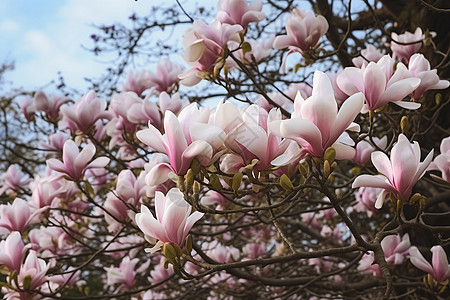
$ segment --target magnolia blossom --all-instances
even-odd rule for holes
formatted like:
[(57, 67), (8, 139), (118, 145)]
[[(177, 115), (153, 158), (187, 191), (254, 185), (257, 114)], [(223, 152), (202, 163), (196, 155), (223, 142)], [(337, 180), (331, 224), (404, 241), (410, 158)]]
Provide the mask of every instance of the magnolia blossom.
[(27, 175), (23, 173), (19, 165), (15, 164), (11, 164), (8, 168), (6, 172), (0, 175), (0, 196), (5, 192), (18, 192), (25, 187), (26, 187), (31, 180)]
[(431, 248), (432, 256), (432, 264), (429, 263), (415, 246), (411, 247), (409, 251), (411, 263), (419, 269), (428, 273), (438, 282), (443, 282), (450, 278), (450, 266), (448, 262), (447, 255), (441, 245), (436, 245)]
[(170, 172), (174, 172), (178, 175), (185, 175), (191, 164), (193, 159), (197, 158), (202, 165), (209, 165), (214, 154), (214, 150), (220, 147), (225, 139), (225, 133), (218, 127), (206, 124), (209, 119), (209, 109), (199, 110), (196, 104), (194, 103), (183, 109), (178, 118), (170, 111), (165, 112), (164, 125), (165, 134), (163, 136), (159, 130), (150, 124), (148, 129), (137, 132), (138, 139), (158, 152), (166, 154), (169, 158), (170, 164), (164, 163), (157, 164), (147, 175), (147, 184), (152, 185), (156, 185), (166, 181)]
[(356, 200), (358, 201), (356, 205), (352, 207), (357, 211), (365, 211), (369, 217), (371, 217), (373, 213), (377, 211), (376, 207), (375, 209), (375, 204), (378, 196), (382, 191), (383, 190), (379, 188), (365, 187), (361, 187), (356, 191), (355, 196)]
[[(19, 103), (19, 107), (20, 107), (27, 121), (30, 121), (34, 119), (36, 111), (35, 102), (33, 97), (27, 95), (25, 96), (20, 97)], [(15, 99), (19, 99), (19, 96), (18, 98)]]
[(19, 272), (25, 253), (29, 247), (25, 247), (21, 237), (21, 234), (17, 231), (12, 231), (5, 240), (0, 241), (0, 264), (4, 265), (11, 271), (15, 270)]
[(78, 100), (75, 104), (70, 106), (66, 104), (60, 107), (61, 112), (63, 116), (63, 120), (65, 123), (67, 128), (71, 130), (71, 132), (75, 132), (79, 130), (83, 132), (87, 132), (89, 128), (95, 124), (99, 119), (105, 118), (109, 119), (110, 117), (109, 113), (105, 110), (106, 108), (106, 100), (96, 97), (95, 91), (91, 90)]
[(220, 0), (218, 3), (218, 8), (217, 19), (222, 23), (233, 25), (241, 25), (243, 29), (247, 29), (248, 23), (254, 22), (258, 22), (264, 19), (265, 16), (263, 12), (261, 12), (262, 8), (262, 1), (253, 1), (248, 5), (246, 0)]
[(18, 277), (19, 288), (26, 291), (30, 290), (34, 290), (43, 284), (44, 284), (47, 279), (46, 273), (50, 266), (42, 259), (38, 258), (35, 251), (31, 250), (28, 255), (19, 272)]
[(37, 91), (34, 96), (35, 106), (37, 111), (43, 111), (46, 115), (49, 120), (56, 121), (59, 119), (59, 110), (62, 104), (70, 100), (70, 98), (63, 96), (58, 96), (52, 95), (48, 96), (42, 91)]
[(139, 260), (138, 258), (131, 259), (127, 256), (122, 259), (119, 268), (113, 266), (104, 268), (107, 272), (107, 285), (111, 285), (120, 284), (118, 291), (129, 290), (134, 287), (136, 274), (138, 274), (146, 270), (150, 264), (150, 260), (141, 265), (138, 269), (134, 270)]
[(47, 160), (47, 166), (51, 169), (57, 172), (61, 173), (65, 175), (72, 180), (76, 181), (82, 179), (87, 169), (92, 168), (103, 168), (109, 163), (110, 159), (105, 157), (99, 157), (94, 160), (90, 162), (94, 156), (96, 152), (95, 146), (92, 144), (88, 144), (80, 151), (74, 141), (68, 139), (64, 144), (63, 150), (62, 161), (55, 159), (51, 159)]
[[(156, 284), (161, 282), (165, 280), (174, 273), (173, 267), (170, 263), (167, 268), (164, 266), (165, 262), (165, 258), (161, 257), (160, 262), (154, 266), (154, 268), (150, 273), (150, 277), (148, 277), (149, 282)], [(162, 288), (164, 285), (163, 283)]]
[(442, 172), (442, 178), (448, 182), (450, 182), (450, 136), (445, 138), (441, 141), (440, 148), (440, 155), (436, 156), (434, 160), (430, 165), (428, 170), (438, 170)]
[[(245, 166), (251, 169), (260, 170), (265, 170), (271, 168), (271, 161), (284, 152), (291, 141), (289, 140), (282, 140), (270, 132), (268, 125), (273, 121), (283, 119), (279, 110), (273, 109), (268, 113), (262, 108), (256, 105), (250, 105), (242, 114), (242, 118), (243, 122), (233, 128), (228, 134), (225, 143), (229, 149), (231, 149), (235, 152), (224, 156), (220, 166), (221, 170), (227, 173), (236, 173)], [(232, 115), (241, 114), (235, 106), (235, 113)], [(218, 109), (217, 113), (221, 113), (221, 105)]]
[(191, 205), (185, 201), (183, 194), (178, 188), (172, 188), (165, 197), (161, 192), (155, 192), (155, 209), (156, 219), (147, 207), (142, 204), (140, 213), (136, 214), (135, 219), (139, 228), (146, 236), (155, 238), (160, 241), (151, 249), (144, 249), (148, 252), (152, 252), (159, 249), (163, 243), (174, 243), (182, 247), (189, 232), (195, 222), (202, 218), (204, 214), (197, 211), (191, 214)]
[(450, 83), (448, 80), (440, 80), (436, 69), (430, 70), (431, 69), (429, 61), (421, 54), (413, 54), (410, 59), (408, 65), (409, 77), (419, 78), (421, 80), (420, 84), (417, 88), (410, 96), (416, 99), (421, 97), (426, 91), (430, 90), (441, 89), (445, 89), (449, 87)]
[(395, 197), (401, 197), (404, 199), (408, 199), (416, 182), (423, 176), (433, 157), (433, 149), (421, 164), (420, 160), (421, 152), (419, 144), (415, 142), (411, 144), (404, 134), (400, 134), (398, 138), (398, 142), (394, 145), (391, 151), (390, 160), (387, 155), (380, 151), (373, 152), (371, 156), (372, 163), (375, 167), (382, 175), (361, 175), (357, 177), (353, 183), (352, 187), (367, 187), (382, 188), (383, 190), (378, 197), (375, 206), (378, 209), (382, 207), (385, 198), (388, 193), (392, 193)]
[(291, 16), (286, 23), (286, 27), (287, 35), (281, 35), (276, 37), (272, 46), (276, 49), (281, 49), (289, 47), (291, 53), (296, 51), (301, 52), (307, 51), (314, 47), (322, 36), (326, 33), (329, 27), (327, 20), (322, 16), (315, 16), (313, 11), (303, 11), (295, 7), (291, 12)]
[(194, 67), (179, 76), (183, 84), (189, 86), (197, 84), (207, 74), (213, 73), (214, 69), (221, 58), (224, 58), (225, 50), (229, 41), (233, 42), (240, 43), (240, 39), (239, 32), (243, 29), (241, 25), (237, 25), (223, 24), (216, 20), (216, 21), (208, 25), (201, 21), (195, 20), (192, 28), (188, 29), (184, 35), (183, 45), (185, 52), (184, 59)]
[(407, 109), (416, 109), (420, 107), (420, 103), (400, 101), (406, 96), (413, 92), (419, 86), (420, 82), (420, 78), (408, 78), (406, 66), (401, 63), (398, 64), (395, 73), (393, 68), (394, 62), (389, 55), (384, 55), (377, 63), (371, 62), (366, 66), (363, 65), (361, 68), (349, 67), (345, 68), (337, 78), (337, 84), (342, 91), (348, 95), (352, 95), (358, 92), (364, 93), (366, 104), (365, 109), (374, 110), (390, 102)]
[(391, 266), (401, 264), (404, 260), (409, 251), (411, 246), (409, 236), (407, 233), (401, 239), (399, 235), (390, 235), (385, 237), (381, 242), (381, 246), (383, 250), (387, 264)]
[(401, 61), (408, 63), (411, 56), (419, 51), (422, 45), (422, 42), (424, 37), (422, 31), (419, 26), (413, 33), (407, 31), (403, 34), (398, 35), (398, 34), (392, 31), (391, 35), (392, 40), (391, 47), (392, 52), (395, 58), (396, 57)]
[(361, 50), (361, 56), (356, 57), (352, 59), (353, 64), (357, 67), (360, 68), (364, 65), (366, 65), (370, 62), (378, 62), (384, 55), (380, 50), (372, 45), (367, 45), (366, 49)]
[(39, 222), (39, 214), (46, 208), (38, 209), (31, 208), (27, 201), (19, 198), (16, 198), (12, 204), (0, 205), (0, 233), (7, 233), (15, 231), (22, 233), (27, 229), (28, 225), (33, 224)]
[(171, 93), (175, 87), (175, 86), (180, 80), (178, 76), (183, 70), (183, 66), (172, 62), (168, 58), (164, 58), (157, 64), (155, 73), (149, 71), (149, 78), (150, 82), (149, 83), (150, 87), (160, 93), (163, 92)]
[(125, 83), (122, 84), (122, 90), (125, 92), (133, 92), (137, 94), (139, 96), (145, 91), (151, 88), (152, 87), (151, 82), (151, 75), (149, 71), (141, 70), (143, 71), (132, 71), (128, 73), (126, 79)]
[[(354, 159), (353, 157), (353, 162), (354, 162), (358, 165), (364, 165), (370, 161), (370, 157), (371, 155), (376, 149), (375, 147), (371, 145), (368, 140), (361, 140), (356, 146), (356, 153)], [(380, 139), (375, 137), (374, 136), (373, 140), (378, 147), (382, 149), (384, 149), (387, 145), (387, 138), (386, 136)]]
[(340, 143), (338, 139), (346, 129), (359, 130), (359, 126), (352, 123), (356, 116), (360, 111), (363, 105), (363, 95), (359, 93), (353, 95), (344, 102), (339, 111), (334, 96), (334, 92), (330, 80), (326, 74), (317, 70), (314, 75), (312, 96), (305, 100), (298, 92), (294, 105), (294, 112), (289, 120), (274, 121), (270, 124), (270, 128), (274, 134), (297, 142), (303, 148), (299, 151), (286, 155), (282, 155), (272, 162), (274, 165), (284, 165), (300, 157), (309, 156), (322, 157), (325, 150), (329, 147), (335, 147), (337, 158), (341, 159), (345, 158), (349, 159), (353, 158), (355, 151), (352, 147)]

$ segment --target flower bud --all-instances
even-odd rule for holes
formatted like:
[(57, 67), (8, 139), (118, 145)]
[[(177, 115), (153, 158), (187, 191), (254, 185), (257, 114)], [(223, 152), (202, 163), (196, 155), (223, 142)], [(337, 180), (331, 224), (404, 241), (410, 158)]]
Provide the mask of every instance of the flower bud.
[(400, 125), (402, 133), (404, 133), (408, 130), (409, 126), (409, 121), (407, 116), (404, 116), (401, 118)]
[(441, 93), (437, 93), (435, 96), (435, 103), (438, 105), (440, 105), (442, 99), (442, 95)]
[(217, 174), (210, 174), (210, 179), (209, 179), (211, 184), (215, 190), (221, 190), (223, 187)]
[(328, 160), (325, 160), (323, 166), (323, 174), (324, 178), (328, 178), (331, 173), (331, 169), (330, 164)]
[(232, 187), (233, 191), (237, 192), (241, 184), (243, 178), (243, 174), (241, 173), (236, 173), (233, 177), (232, 183)]
[(177, 256), (176, 250), (175, 249), (171, 243), (164, 243), (163, 248), (163, 252), (166, 258), (170, 260), (174, 260)]
[(309, 167), (306, 161), (303, 161), (299, 163), (299, 170), (302, 175), (302, 176), (306, 178), (308, 175), (309, 171)]
[(282, 188), (286, 190), (286, 192), (290, 192), (293, 188), (293, 185), (291, 181), (287, 175), (285, 174), (283, 174), (280, 178), (280, 184)]
[(323, 156), (324, 160), (326, 160), (331, 164), (335, 160), (336, 154), (336, 150), (332, 147), (328, 147), (325, 151)]

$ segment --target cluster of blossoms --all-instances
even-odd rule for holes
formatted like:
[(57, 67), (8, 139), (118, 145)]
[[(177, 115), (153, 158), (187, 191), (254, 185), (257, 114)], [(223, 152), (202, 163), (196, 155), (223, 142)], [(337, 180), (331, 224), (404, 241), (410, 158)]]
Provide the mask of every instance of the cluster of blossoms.
[[(440, 79), (424, 55), (418, 53), (423, 37), (420, 28), (414, 34), (392, 35), (391, 56), (370, 45), (353, 60), (354, 65), (331, 75), (315, 69), (311, 84), (295, 83), (277, 92), (267, 93), (263, 90), (247, 96), (249, 104), (220, 100), (215, 107), (202, 106), (182, 95), (182, 89), (203, 81), (226, 82), (227, 76), (242, 72), (249, 65), (261, 62), (278, 49), (289, 49), (280, 64), (284, 70), (286, 55), (299, 51), (308, 62), (320, 49), (319, 40), (327, 33), (329, 26), (325, 17), (295, 8), (286, 22), (286, 34), (269, 37), (262, 42), (246, 38), (252, 23), (263, 22), (262, 1), (220, 0), (216, 19), (209, 24), (196, 19), (184, 35), (184, 59), (192, 68), (187, 70), (165, 58), (157, 66), (155, 71), (130, 72), (120, 91), (106, 101), (91, 90), (74, 102), (66, 97), (48, 96), (41, 90), (21, 101), (21, 110), (29, 122), (40, 118), (58, 129), (39, 146), (46, 151), (46, 164), (35, 174), (25, 174), (20, 165), (12, 164), (0, 177), (0, 195), (12, 203), (0, 204), (0, 269), (7, 276), (1, 290), (7, 299), (38, 299), (60, 295), (66, 289), (89, 296), (86, 286), (94, 276), (105, 287), (102, 292), (117, 296), (133, 295), (138, 299), (157, 299), (174, 296), (170, 291), (192, 279), (206, 278), (201, 285), (212, 299), (221, 299), (221, 286), (242, 293), (271, 277), (282, 281), (286, 276), (277, 263), (294, 263), (315, 275), (326, 274), (335, 285), (351, 277), (345, 270), (379, 277), (397, 268), (415, 266), (417, 274), (427, 273), (426, 286), (433, 292), (442, 293), (450, 277), (450, 268), (444, 248), (438, 244), (431, 247), (432, 265), (426, 260), (400, 224), (388, 233), (360, 234), (351, 219), (377, 217), (387, 210), (401, 224), (415, 225), (401, 212), (404, 206), (418, 207), (417, 220), (426, 204), (426, 196), (413, 192), (427, 171), (441, 171), (440, 183), (450, 183), (450, 136), (442, 140), (439, 154), (435, 158), (433, 149), (421, 160), (422, 149), (408, 129), (409, 114), (430, 106), (424, 100), (428, 90), (447, 89), (449, 81)], [(359, 252), (359, 264), (340, 261), (338, 255)], [(374, 125), (389, 120), (395, 129), (386, 134)], [(311, 236), (311, 244), (299, 242), (301, 231)], [(275, 285), (267, 290), (276, 295), (285, 295)], [(324, 243), (336, 252), (323, 250), (318, 243)], [(291, 271), (290, 276), (301, 279), (300, 271)], [(242, 268), (253, 273), (246, 277)], [(385, 225), (372, 223), (377, 229)], [(356, 201), (344, 201), (344, 196)], [(299, 284), (315, 281), (311, 278)]]

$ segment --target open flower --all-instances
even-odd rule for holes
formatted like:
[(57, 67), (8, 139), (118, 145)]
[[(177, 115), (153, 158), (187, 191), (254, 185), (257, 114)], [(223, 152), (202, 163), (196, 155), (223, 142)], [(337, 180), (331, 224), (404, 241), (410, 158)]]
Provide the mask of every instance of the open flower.
[(354, 180), (352, 188), (361, 187), (367, 187), (382, 188), (383, 190), (378, 197), (375, 206), (377, 209), (381, 208), (385, 198), (388, 193), (392, 193), (397, 197), (401, 197), (404, 199), (408, 199), (412, 192), (413, 187), (416, 183), (424, 174), (433, 157), (433, 149), (421, 164), (420, 160), (421, 152), (419, 144), (415, 142), (411, 144), (404, 134), (399, 134), (398, 141), (392, 148), (390, 159), (383, 152), (379, 151), (373, 152), (371, 156), (372, 163), (375, 167), (382, 175), (361, 175)]
[(410, 77), (418, 78), (421, 80), (420, 84), (417, 88), (411, 95), (412, 97), (416, 99), (420, 98), (426, 91), (430, 90), (441, 89), (445, 89), (449, 87), (450, 83), (448, 80), (440, 80), (436, 69), (431, 69), (429, 61), (421, 54), (415, 54), (411, 56), (409, 62), (408, 69)]
[(337, 84), (342, 91), (348, 95), (352, 95), (358, 92), (362, 92), (365, 96), (366, 108), (370, 110), (375, 110), (390, 102), (407, 109), (419, 109), (420, 103), (400, 101), (406, 96), (413, 92), (419, 86), (420, 82), (420, 78), (408, 78), (406, 66), (400, 62), (397, 67), (394, 73), (394, 60), (388, 55), (384, 55), (377, 63), (371, 62), (366, 66), (363, 64), (361, 68), (349, 67), (345, 68), (337, 78)]
[(150, 124), (148, 129), (137, 132), (138, 139), (158, 152), (165, 154), (169, 157), (170, 164), (164, 163), (158, 164), (150, 170), (146, 178), (147, 185), (156, 185), (167, 181), (169, 172), (173, 172), (179, 175), (185, 175), (191, 165), (193, 159), (197, 158), (202, 165), (209, 165), (213, 156), (214, 150), (220, 147), (225, 139), (225, 133), (219, 128), (215, 126), (206, 124), (209, 119), (209, 109), (199, 110), (196, 104), (193, 103), (182, 110), (178, 118), (170, 111), (166, 111), (164, 121), (164, 128), (166, 134), (162, 135), (159, 130)]
[(291, 16), (286, 23), (286, 27), (287, 35), (281, 35), (276, 37), (272, 46), (276, 49), (283, 49), (289, 46), (290, 52), (301, 52), (306, 51), (314, 47), (322, 36), (326, 33), (329, 27), (327, 20), (322, 16), (315, 16), (313, 11), (303, 11), (297, 8), (293, 8)]
[(15, 270), (19, 272), (25, 253), (29, 247), (25, 247), (21, 237), (20, 233), (16, 231), (12, 231), (5, 240), (0, 241), (0, 264), (4, 265), (11, 271)]
[(60, 110), (63, 116), (63, 120), (66, 124), (66, 128), (68, 128), (73, 133), (79, 130), (85, 133), (100, 119), (105, 118), (109, 119), (110, 117), (109, 113), (105, 110), (107, 105), (105, 100), (97, 97), (93, 89), (83, 96), (73, 105), (63, 105)]
[(363, 105), (363, 95), (359, 93), (353, 95), (344, 102), (339, 111), (334, 96), (334, 92), (329, 78), (324, 72), (316, 71), (314, 76), (312, 96), (304, 100), (302, 96), (298, 93), (294, 103), (294, 112), (289, 120), (282, 120), (274, 121), (270, 124), (270, 128), (274, 134), (296, 142), (303, 148), (294, 155), (282, 155), (272, 162), (274, 165), (285, 165), (303, 156), (307, 156), (322, 157), (325, 150), (329, 147), (335, 147), (337, 158), (344, 159), (352, 159), (355, 153), (354, 149), (337, 141), (346, 129), (358, 130), (360, 127), (352, 123), (356, 116), (360, 111)]
[(422, 45), (422, 41), (424, 37), (422, 31), (419, 26), (413, 33), (407, 31), (404, 33), (399, 35), (393, 31), (391, 34), (392, 41), (391, 45), (391, 49), (394, 56), (405, 63), (409, 63), (408, 62), (411, 56), (419, 51)]
[(430, 165), (428, 169), (429, 170), (438, 170), (442, 172), (442, 178), (448, 182), (450, 182), (450, 136), (445, 138), (441, 141), (440, 148), (440, 154), (436, 156), (434, 160)]
[(218, 9), (217, 18), (220, 22), (232, 25), (240, 25), (246, 30), (248, 23), (253, 22), (258, 22), (264, 19), (264, 14), (265, 13), (261, 12), (262, 6), (262, 1), (254, 1), (249, 4), (248, 5), (246, 0), (220, 0), (218, 4)]
[(141, 213), (136, 214), (135, 219), (137, 224), (140, 229), (146, 236), (158, 239), (159, 241), (155, 247), (151, 249), (144, 249), (148, 252), (152, 252), (159, 249), (163, 243), (174, 243), (182, 247), (188, 234), (194, 223), (200, 219), (204, 214), (197, 211), (191, 214), (191, 205), (186, 202), (181, 191), (177, 188), (172, 188), (165, 197), (161, 192), (155, 192), (155, 207), (156, 219), (147, 207), (143, 205), (141, 207)]
[(450, 266), (448, 262), (447, 256), (443, 248), (439, 245), (436, 245), (431, 248), (432, 256), (432, 264), (429, 263), (415, 246), (411, 247), (409, 252), (410, 256), (411, 263), (419, 269), (428, 273), (431, 274), (434, 279), (439, 282), (443, 282), (449, 278), (450, 278)]
[(192, 86), (198, 83), (207, 74), (212, 74), (219, 60), (224, 57), (228, 42), (240, 43), (240, 39), (239, 32), (243, 29), (241, 25), (237, 25), (223, 24), (217, 20), (210, 24), (206, 24), (201, 21), (195, 20), (192, 28), (188, 29), (184, 35), (183, 46), (185, 51), (184, 60), (194, 67), (179, 76), (183, 85)]
[(92, 168), (103, 168), (109, 163), (110, 159), (105, 157), (100, 157), (89, 163), (89, 162), (94, 156), (96, 152), (95, 146), (92, 144), (88, 144), (80, 151), (74, 141), (68, 140), (64, 143), (63, 152), (63, 162), (57, 159), (51, 159), (47, 160), (47, 166), (51, 169), (65, 175), (69, 178), (75, 181), (82, 179), (87, 169)]

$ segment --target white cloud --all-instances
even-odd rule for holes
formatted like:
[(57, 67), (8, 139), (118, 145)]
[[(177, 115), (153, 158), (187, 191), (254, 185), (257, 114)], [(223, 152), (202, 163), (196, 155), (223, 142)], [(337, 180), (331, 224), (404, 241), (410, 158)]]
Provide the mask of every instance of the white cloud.
[(19, 28), (19, 25), (15, 22), (9, 19), (2, 20), (4, 21), (0, 23), (0, 31), (11, 33), (12, 33), (16, 32)]

